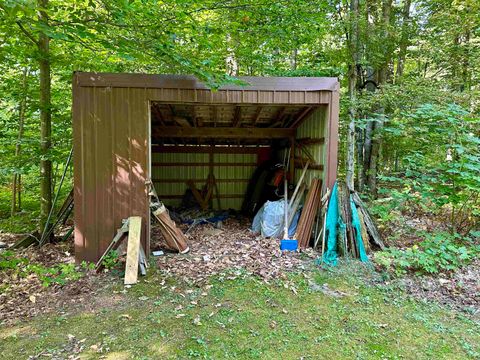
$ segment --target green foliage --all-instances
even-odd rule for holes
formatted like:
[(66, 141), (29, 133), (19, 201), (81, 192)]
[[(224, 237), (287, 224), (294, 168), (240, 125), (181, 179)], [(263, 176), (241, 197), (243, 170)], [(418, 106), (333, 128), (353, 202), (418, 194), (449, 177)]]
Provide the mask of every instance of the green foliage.
[(75, 265), (71, 263), (67, 264), (62, 263), (47, 267), (39, 264), (32, 264), (27, 258), (19, 257), (12, 251), (7, 250), (0, 252), (0, 272), (5, 272), (7, 271), (16, 273), (19, 276), (26, 277), (32, 274), (36, 275), (42, 284), (42, 285), (47, 287), (52, 284), (56, 284), (63, 285), (70, 281), (75, 281), (82, 277), (83, 273), (78, 271)]
[(102, 262), (104, 268), (109, 270), (115, 268), (118, 263), (119, 259), (119, 255), (117, 250), (111, 250), (104, 258)]
[(394, 163), (384, 163), (387, 167), (379, 178), (385, 188), (379, 192), (387, 199), (375, 202), (372, 211), (378, 215), (380, 222), (387, 222), (400, 212), (410, 212), (416, 209), (426, 215), (432, 216), (448, 226), (452, 233), (458, 232), (465, 235), (480, 225), (480, 159), (479, 152), (480, 140), (478, 130), (480, 123), (480, 117), (471, 114), (458, 105), (423, 104), (412, 111), (400, 111), (385, 125), (384, 132), (386, 140), (384, 154), (393, 150), (396, 158)]
[(433, 235), (429, 234), (425, 235), (426, 239), (418, 244), (406, 249), (390, 248), (384, 251), (375, 253), (375, 261), (385, 268), (398, 274), (403, 274), (410, 271), (421, 273), (427, 273), (432, 274), (440, 272), (447, 272), (455, 270), (469, 263), (480, 255), (480, 245), (475, 244), (473, 237), (476, 233), (468, 237), (463, 237), (458, 234), (452, 235), (448, 233), (437, 233)]

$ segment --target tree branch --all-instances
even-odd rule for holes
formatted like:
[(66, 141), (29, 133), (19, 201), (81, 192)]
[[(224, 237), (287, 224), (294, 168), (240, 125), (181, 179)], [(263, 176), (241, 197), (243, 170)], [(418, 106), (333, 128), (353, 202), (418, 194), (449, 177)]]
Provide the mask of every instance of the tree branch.
[(39, 46), (39, 43), (28, 30), (26, 30), (22, 23), (20, 21), (16, 21), (16, 23), (24, 34), (36, 45)]

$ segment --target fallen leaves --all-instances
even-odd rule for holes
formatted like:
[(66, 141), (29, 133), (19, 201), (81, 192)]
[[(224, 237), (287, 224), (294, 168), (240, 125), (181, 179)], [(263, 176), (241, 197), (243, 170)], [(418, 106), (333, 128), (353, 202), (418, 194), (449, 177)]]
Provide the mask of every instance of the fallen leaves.
[[(158, 267), (166, 273), (178, 277), (183, 280), (197, 284), (205, 283), (210, 276), (221, 274), (228, 270), (232, 270), (224, 279), (233, 280), (247, 274), (253, 274), (259, 276), (267, 282), (273, 279), (285, 278), (285, 271), (302, 269), (307, 259), (317, 256), (310, 248), (305, 252), (306, 256), (295, 252), (281, 252), (278, 239), (260, 237), (252, 233), (249, 229), (250, 222), (243, 220), (229, 219), (224, 222), (222, 231), (214, 231), (211, 225), (207, 224), (195, 226), (187, 235), (191, 253), (183, 255), (168, 253), (160, 258), (156, 258)], [(162, 246), (163, 242), (162, 237), (158, 229), (153, 224), (152, 233), (153, 248)], [(296, 289), (292, 287), (292, 292), (296, 293)]]

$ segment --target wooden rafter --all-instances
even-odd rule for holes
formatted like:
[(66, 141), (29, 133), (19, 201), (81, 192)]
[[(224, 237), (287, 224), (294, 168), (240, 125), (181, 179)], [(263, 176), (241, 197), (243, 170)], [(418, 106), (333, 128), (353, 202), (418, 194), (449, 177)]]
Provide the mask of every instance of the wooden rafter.
[(291, 128), (295, 128), (299, 126), (302, 121), (316, 109), (315, 107), (311, 106), (306, 108), (305, 108), (295, 120), (288, 126)]
[(278, 110), (273, 119), (272, 125), (271, 123), (270, 126), (274, 126), (275, 124), (279, 122), (281, 125), (281, 119), (285, 113), (287, 107), (283, 106)]
[(258, 106), (255, 113), (253, 120), (253, 125), (255, 126), (259, 120), (260, 117), (262, 113), (263, 108), (262, 106)]
[(152, 104), (151, 109), (152, 107), (152, 111), (155, 116), (155, 118), (159, 120), (160, 124), (163, 126), (165, 126), (165, 121), (163, 116), (161, 112), (157, 106), (156, 104)]
[(234, 112), (234, 117), (232, 125), (234, 127), (238, 127), (241, 123), (242, 109), (240, 106), (236, 106)]

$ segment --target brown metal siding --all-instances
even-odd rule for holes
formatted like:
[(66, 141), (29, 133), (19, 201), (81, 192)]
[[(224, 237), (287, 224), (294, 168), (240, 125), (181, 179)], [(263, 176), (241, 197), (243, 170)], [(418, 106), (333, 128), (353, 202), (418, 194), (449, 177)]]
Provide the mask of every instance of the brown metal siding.
[(77, 260), (95, 261), (103, 252), (115, 234), (117, 228), (121, 226), (121, 219), (136, 215), (143, 216), (142, 242), (147, 252), (147, 236), (149, 215), (145, 182), (147, 176), (148, 142), (148, 103), (143, 89), (80, 87), (74, 90), (73, 120), (74, 128), (75, 201), (76, 205), (75, 216), (75, 248)]
[(330, 92), (321, 91), (295, 91), (251, 90), (220, 90), (213, 92), (200, 89), (147, 89), (149, 100), (173, 103), (178, 103), (185, 102), (189, 103), (222, 104), (228, 103), (243, 104), (278, 104), (282, 105), (307, 104), (315, 105), (322, 104), (329, 104), (330, 98)]

